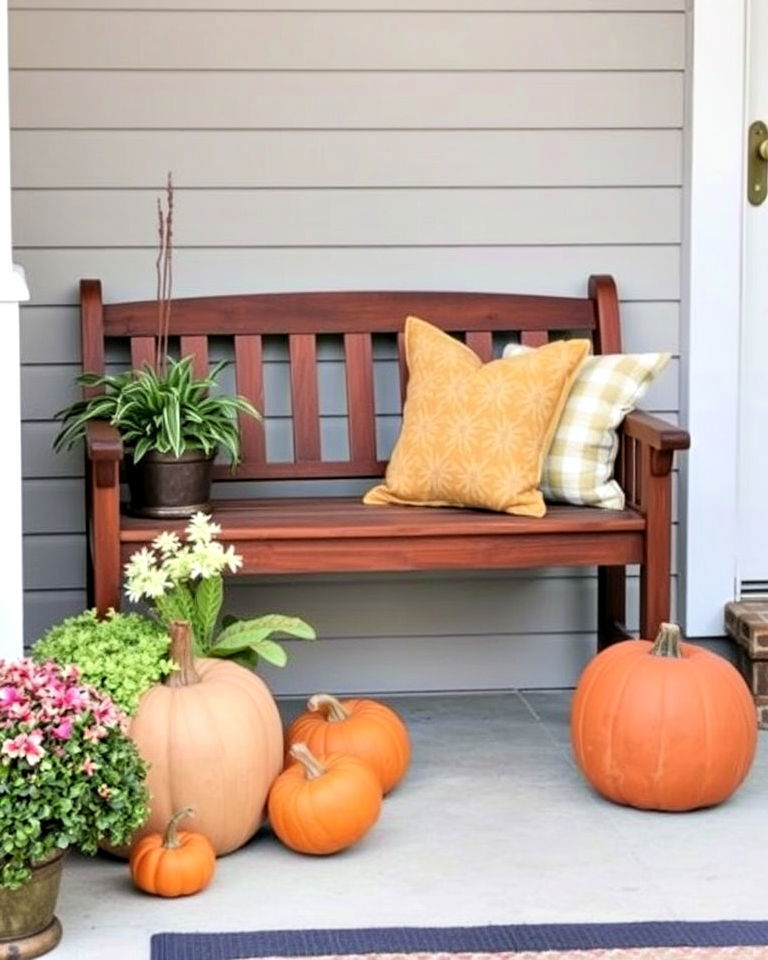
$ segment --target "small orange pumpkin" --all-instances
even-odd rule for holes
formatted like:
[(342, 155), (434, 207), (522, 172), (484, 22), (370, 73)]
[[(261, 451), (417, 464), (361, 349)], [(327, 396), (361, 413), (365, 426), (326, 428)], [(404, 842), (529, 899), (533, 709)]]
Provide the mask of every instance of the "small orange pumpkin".
[(209, 885), (215, 871), (216, 855), (213, 846), (203, 834), (177, 830), (180, 820), (193, 814), (192, 808), (187, 807), (174, 815), (169, 821), (164, 834), (151, 834), (143, 837), (132, 848), (129, 864), (132, 878), (135, 885), (144, 892), (165, 897), (185, 896), (199, 892)]
[(369, 763), (379, 776), (384, 794), (390, 792), (405, 775), (410, 761), (411, 747), (407, 728), (397, 713), (385, 704), (369, 699), (349, 699), (341, 701), (327, 694), (316, 694), (309, 699), (306, 712), (299, 715), (290, 725), (286, 738), (288, 747), (297, 742), (304, 742), (311, 751), (323, 755), (338, 753), (357, 757)]
[(680, 628), (674, 624), (662, 624), (656, 641), (628, 640), (607, 648), (590, 662), (580, 678), (572, 703), (571, 738), (575, 759), (587, 779), (600, 794), (615, 802), (645, 809), (683, 811), (718, 804), (727, 798), (746, 777), (755, 754), (757, 730), (754, 705), (746, 685), (734, 667), (723, 658), (699, 646), (680, 642)]
[(285, 845), (301, 853), (321, 855), (334, 853), (350, 846), (362, 838), (379, 818), (382, 801), (381, 787), (377, 776), (364, 761), (351, 756), (330, 755), (318, 760), (304, 744), (295, 743), (289, 751), (291, 758), (297, 761), (286, 768), (273, 784), (268, 801), (269, 818), (274, 832)]

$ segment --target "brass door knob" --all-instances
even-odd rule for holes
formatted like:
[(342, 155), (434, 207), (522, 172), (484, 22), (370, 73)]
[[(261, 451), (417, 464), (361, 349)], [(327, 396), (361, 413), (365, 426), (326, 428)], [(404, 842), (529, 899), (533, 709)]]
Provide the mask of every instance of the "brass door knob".
[(762, 204), (768, 195), (768, 125), (760, 120), (752, 123), (748, 131), (747, 156), (747, 194), (750, 204), (757, 206)]

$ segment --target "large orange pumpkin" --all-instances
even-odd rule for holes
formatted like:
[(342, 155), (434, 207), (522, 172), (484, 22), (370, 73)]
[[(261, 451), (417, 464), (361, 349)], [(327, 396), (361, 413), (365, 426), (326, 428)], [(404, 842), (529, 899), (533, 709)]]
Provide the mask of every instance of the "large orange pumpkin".
[(283, 843), (299, 852), (318, 855), (334, 853), (352, 845), (364, 836), (377, 820), (381, 809), (382, 793), (378, 777), (366, 762), (352, 756), (334, 755), (317, 758), (302, 743), (295, 743), (288, 752), (295, 761), (276, 779), (269, 796), (269, 814), (271, 826)]
[(663, 624), (656, 641), (625, 641), (607, 648), (589, 663), (578, 683), (572, 706), (571, 733), (573, 752), (582, 772), (597, 791), (614, 802), (645, 809), (680, 811), (715, 805), (726, 799), (740, 785), (750, 769), (756, 746), (756, 714), (749, 691), (735, 668), (723, 658), (700, 647), (680, 642), (680, 630), (675, 624)]
[(269, 788), (282, 767), (283, 743), (281, 718), (269, 689), (256, 674), (230, 661), (215, 659), (194, 659), (191, 653), (189, 625), (179, 621), (171, 627), (171, 658), (181, 667), (160, 684), (145, 692), (129, 730), (143, 757), (149, 762), (148, 785), (151, 796), (150, 816), (133, 841), (149, 833), (160, 833), (178, 809), (191, 805), (196, 812), (189, 822), (189, 830), (206, 835), (219, 856), (233, 851), (250, 839), (262, 823)]
[(410, 761), (411, 747), (407, 728), (396, 712), (384, 704), (370, 699), (349, 699), (341, 701), (327, 694), (316, 694), (307, 702), (307, 711), (299, 715), (290, 725), (286, 737), (287, 747), (299, 742), (305, 743), (313, 753), (324, 755), (336, 753), (359, 757), (369, 763), (379, 776), (384, 794), (388, 793), (404, 776)]

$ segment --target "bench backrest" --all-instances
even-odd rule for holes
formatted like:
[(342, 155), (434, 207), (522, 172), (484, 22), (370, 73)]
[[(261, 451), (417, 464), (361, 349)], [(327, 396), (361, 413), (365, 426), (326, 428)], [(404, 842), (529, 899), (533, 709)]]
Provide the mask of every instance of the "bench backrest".
[[(463, 339), (485, 362), (493, 358), (494, 334), (517, 335), (524, 345), (538, 346), (568, 331), (592, 337), (595, 353), (621, 352), (618, 300), (612, 277), (592, 276), (586, 298), (450, 292), (332, 292), (237, 295), (173, 300), (170, 318), (170, 335), (178, 344), (178, 356), (193, 355), (196, 374), (207, 373), (212, 338), (232, 340), (236, 389), (265, 414), (263, 347), (265, 337), (285, 337), (289, 367), (293, 457), (290, 461), (268, 462), (264, 426), (246, 417), (241, 424), (241, 461), (235, 479), (365, 478), (382, 476), (387, 465), (377, 448), (374, 354), (373, 343), (376, 335), (396, 336), (401, 399), (406, 390), (406, 370), (402, 347), (404, 318), (412, 313)], [(107, 345), (112, 339), (129, 341), (132, 366), (137, 369), (154, 360), (158, 313), (156, 301), (103, 303), (99, 280), (81, 280), (83, 368), (89, 372), (103, 372)], [(318, 383), (317, 338), (335, 334), (343, 346), (347, 404), (348, 458), (323, 459)], [(216, 469), (218, 479), (233, 479), (228, 466)]]

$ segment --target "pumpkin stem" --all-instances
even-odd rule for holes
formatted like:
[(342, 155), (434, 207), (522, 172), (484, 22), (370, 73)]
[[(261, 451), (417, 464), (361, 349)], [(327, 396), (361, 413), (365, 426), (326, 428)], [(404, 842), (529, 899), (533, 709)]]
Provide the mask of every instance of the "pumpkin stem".
[(650, 652), (651, 655), (669, 658), (679, 659), (683, 657), (680, 647), (681, 635), (680, 627), (676, 624), (670, 623), (661, 623), (658, 635)]
[(201, 682), (201, 678), (195, 669), (195, 659), (192, 651), (191, 636), (191, 628), (188, 621), (176, 620), (170, 624), (170, 657), (180, 668), (171, 672), (164, 683), (170, 687), (182, 687), (191, 685)]
[(312, 712), (322, 712), (330, 722), (336, 722), (348, 719), (349, 713), (338, 699), (328, 694), (315, 694), (308, 700), (307, 705), (308, 710)]
[(300, 762), (304, 768), (307, 780), (315, 779), (326, 773), (326, 769), (312, 753), (304, 743), (299, 742), (292, 745), (289, 751), (290, 756)]
[(181, 843), (177, 835), (177, 829), (181, 820), (194, 814), (194, 810), (191, 806), (182, 809), (172, 816), (168, 823), (164, 833), (163, 842), (162, 846), (166, 849), (176, 849), (180, 847)]

